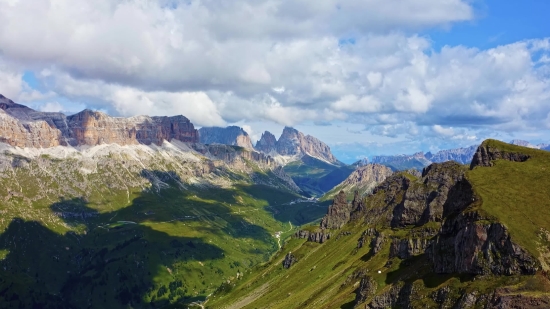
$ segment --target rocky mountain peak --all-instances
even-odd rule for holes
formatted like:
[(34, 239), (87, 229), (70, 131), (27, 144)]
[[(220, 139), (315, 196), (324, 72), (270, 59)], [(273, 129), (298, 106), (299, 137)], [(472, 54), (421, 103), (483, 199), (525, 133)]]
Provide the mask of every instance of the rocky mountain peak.
[(238, 146), (243, 147), (247, 149), (254, 149), (248, 133), (240, 127), (236, 126), (229, 126), (224, 128), (220, 127), (204, 127), (199, 130), (199, 139), (201, 143), (206, 144), (221, 144)]
[(276, 145), (276, 151), (282, 155), (293, 156), (295, 155), (302, 156), (306, 154), (319, 159), (332, 163), (338, 162), (337, 160), (332, 154), (329, 146), (313, 136), (305, 135), (301, 132), (291, 127), (285, 127)]
[(255, 147), (257, 150), (268, 154), (274, 151), (276, 151), (276, 146), (277, 140), (275, 136), (271, 133), (269, 131), (265, 131), (257, 142)]

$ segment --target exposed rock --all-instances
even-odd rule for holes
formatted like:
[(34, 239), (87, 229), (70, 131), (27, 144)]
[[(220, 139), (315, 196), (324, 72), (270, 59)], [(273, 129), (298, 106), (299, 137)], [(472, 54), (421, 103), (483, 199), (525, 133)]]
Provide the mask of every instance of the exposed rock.
[(374, 254), (378, 253), (382, 248), (382, 246), (385, 241), (385, 237), (383, 233), (378, 233), (375, 238), (371, 241), (370, 246), (373, 253)]
[[(449, 214), (463, 209), (472, 202), (472, 196), (471, 187), (464, 177), (464, 171), (458, 163), (451, 161), (439, 164), (433, 164), (423, 170), (422, 184), (418, 181), (412, 182), (407, 178), (401, 179), (403, 196), (401, 202), (397, 204), (393, 211), (392, 227), (401, 227), (407, 225), (421, 225), (431, 221), (439, 222), (443, 220), (443, 217)], [(452, 199), (448, 197), (451, 193)]]
[(375, 295), (377, 288), (377, 283), (373, 278), (369, 276), (366, 276), (361, 279), (360, 284), (356, 291), (355, 290), (356, 295), (355, 302), (355, 307), (364, 302), (369, 298)]
[(276, 152), (276, 146), (277, 142), (276, 138), (273, 134), (268, 131), (265, 131), (257, 142), (256, 145), (256, 150), (260, 151), (267, 154), (271, 154), (272, 152)]
[(488, 140), (481, 144), (474, 155), (471, 163), (470, 168), (471, 170), (477, 166), (487, 167), (494, 166), (492, 161), (500, 159), (505, 160), (517, 162), (523, 162), (529, 159), (530, 156), (522, 153), (514, 152), (510, 152), (502, 150), (490, 145), (492, 140)]
[(455, 273), (507, 275), (533, 275), (539, 268), (539, 261), (518, 245), (512, 242), (509, 234), (505, 226), (499, 223), (488, 223), (487, 219), (475, 212), (469, 212), (446, 220), (441, 231), (427, 251), (432, 261), (435, 273)]
[(341, 191), (334, 199), (333, 204), (329, 208), (327, 214), (323, 218), (320, 224), (321, 229), (339, 229), (343, 227), (350, 219), (351, 205), (347, 202), (345, 192)]
[(189, 120), (183, 116), (165, 117), (156, 117), (140, 116), (128, 118), (115, 118), (100, 112), (86, 110), (68, 117), (60, 113), (44, 113), (33, 110), (1, 96), (0, 101), (0, 120), (0, 142), (19, 147), (46, 148), (62, 145), (67, 146), (110, 144), (115, 143), (120, 145), (151, 144), (161, 145), (164, 140), (168, 141), (175, 140), (192, 143), (198, 142), (198, 134)]
[(285, 257), (285, 258), (282, 264), (285, 269), (287, 269), (289, 268), (298, 261), (295, 256), (290, 253), (292, 252), (289, 252)]
[(368, 240), (373, 238), (375, 236), (379, 235), (379, 232), (375, 230), (377, 229), (371, 228), (368, 229), (362, 233), (361, 237), (358, 241), (357, 249), (358, 247), (358, 249), (363, 247), (367, 242), (368, 244)]
[(297, 232), (293, 235), (297, 238), (299, 238), (306, 239), (311, 242), (323, 243), (330, 239), (331, 234), (324, 231), (315, 231), (311, 232), (306, 230), (301, 230)]
[(254, 149), (249, 136), (248, 133), (241, 128), (237, 126), (230, 126), (225, 128), (219, 127), (204, 127), (199, 130), (199, 139), (200, 143), (207, 144), (218, 144), (231, 145), (243, 147), (247, 149)]
[(423, 238), (409, 238), (405, 239), (393, 239), (390, 248), (390, 258), (397, 257), (401, 259), (407, 259), (413, 256), (423, 254), (430, 243), (429, 239)]
[(478, 300), (478, 296), (476, 291), (472, 291), (474, 292), (466, 293), (462, 294), (462, 295), (458, 300), (454, 307), (454, 308), (459, 309), (473, 308), (476, 303)]
[(550, 308), (550, 296), (546, 295), (534, 295), (515, 293), (511, 293), (507, 291), (502, 291), (499, 289), (497, 289), (491, 299), (487, 307), (491, 309), (543, 309)]
[(289, 127), (285, 127), (279, 139), (276, 144), (276, 152), (284, 156), (301, 156), (307, 154), (313, 157), (321, 159), (331, 163), (337, 162), (337, 159), (332, 154), (329, 146), (316, 138), (309, 135), (306, 136), (297, 130)]
[(401, 284), (393, 285), (390, 289), (383, 293), (376, 296), (367, 304), (365, 306), (366, 309), (374, 309), (397, 308), (404, 308), (402, 309), (412, 308), (411, 301), (416, 298), (414, 285), (411, 283), (406, 284)]

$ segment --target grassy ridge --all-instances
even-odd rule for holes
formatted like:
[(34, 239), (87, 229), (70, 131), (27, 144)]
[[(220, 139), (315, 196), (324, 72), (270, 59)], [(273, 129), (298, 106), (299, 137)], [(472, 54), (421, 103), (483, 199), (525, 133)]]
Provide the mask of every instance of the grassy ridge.
[(514, 162), (498, 159), (493, 167), (478, 167), (468, 173), (468, 178), (474, 186), (475, 192), (481, 197), (483, 202), (480, 208), (507, 226), (510, 231), (513, 240), (524, 247), (536, 256), (539, 256), (539, 249), (542, 240), (538, 236), (542, 230), (550, 231), (550, 179), (549, 175), (550, 169), (550, 152), (517, 146), (493, 140), (488, 140), (483, 145), (512, 153), (521, 153), (529, 155), (530, 159), (524, 162)]

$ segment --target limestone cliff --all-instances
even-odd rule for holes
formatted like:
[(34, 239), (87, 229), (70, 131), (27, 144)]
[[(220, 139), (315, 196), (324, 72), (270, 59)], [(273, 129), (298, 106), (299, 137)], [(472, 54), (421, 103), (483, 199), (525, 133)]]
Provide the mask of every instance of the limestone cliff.
[(101, 112), (86, 110), (68, 117), (61, 113), (45, 113), (36, 111), (16, 103), (0, 95), (0, 116), (2, 120), (0, 127), (0, 142), (19, 147), (44, 148), (69, 145), (74, 146), (86, 145), (93, 146), (103, 144), (117, 144), (121, 145), (152, 144), (161, 145), (164, 140), (168, 141), (175, 140), (192, 143), (198, 142), (198, 133), (191, 122), (185, 116), (161, 117), (140, 116), (128, 118), (113, 117)]
[(336, 163), (337, 159), (331, 154), (330, 147), (321, 141), (314, 137), (309, 135), (305, 135), (301, 132), (291, 127), (285, 127), (279, 139), (276, 144), (276, 152), (284, 156), (301, 156), (307, 154), (331, 163)]
[(268, 131), (265, 131), (257, 142), (255, 147), (256, 149), (257, 150), (267, 154), (269, 154), (273, 152), (276, 152), (276, 146), (277, 142), (276, 138), (273, 134)]
[(249, 136), (248, 133), (241, 128), (236, 126), (230, 126), (225, 128), (219, 127), (204, 127), (199, 130), (199, 139), (200, 143), (207, 144), (221, 144), (239, 146), (248, 149), (254, 149)]

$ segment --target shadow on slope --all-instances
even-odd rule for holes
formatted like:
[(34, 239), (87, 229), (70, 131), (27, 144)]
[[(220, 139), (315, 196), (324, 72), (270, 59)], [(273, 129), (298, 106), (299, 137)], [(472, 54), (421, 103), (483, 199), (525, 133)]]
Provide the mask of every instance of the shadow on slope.
[[(275, 240), (265, 228), (252, 223), (242, 212), (255, 210), (253, 206), (241, 205), (236, 212), (232, 206), (241, 203), (241, 199), (234, 190), (216, 188), (188, 191), (175, 173), (144, 170), (142, 174), (150, 179), (154, 189), (141, 192), (129, 206), (111, 211), (97, 211), (98, 206), (79, 198), (62, 200), (50, 206), (51, 210), (70, 227), (80, 232), (69, 231), (63, 234), (56, 233), (43, 223), (15, 218), (0, 236), (0, 302), (11, 308), (111, 308), (124, 307), (157, 308), (180, 301), (185, 303), (204, 298), (211, 286), (217, 287), (221, 281), (245, 268), (266, 258), (276, 245)], [(241, 248), (235, 248), (230, 244), (237, 239), (243, 239)]]

